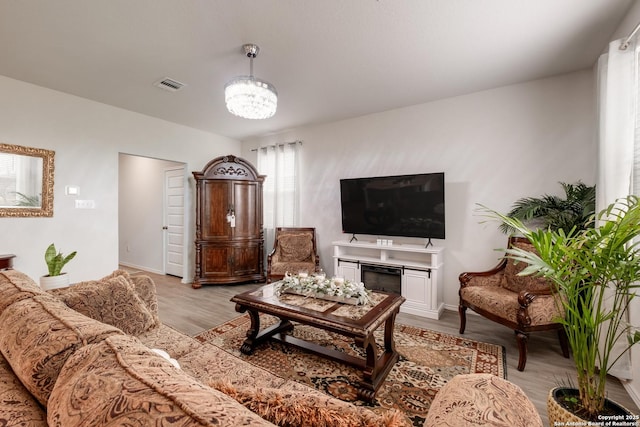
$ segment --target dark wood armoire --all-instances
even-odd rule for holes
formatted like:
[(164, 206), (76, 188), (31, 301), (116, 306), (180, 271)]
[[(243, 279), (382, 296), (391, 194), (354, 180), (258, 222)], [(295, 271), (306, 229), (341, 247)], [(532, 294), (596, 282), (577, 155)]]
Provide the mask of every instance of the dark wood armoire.
[(254, 166), (244, 159), (232, 155), (228, 155), (212, 159), (201, 172), (192, 172), (196, 182), (196, 204), (195, 277), (191, 287), (198, 288), (205, 284), (226, 284), (253, 281), (265, 281), (264, 266), (263, 207), (262, 186), (265, 176), (259, 175)]

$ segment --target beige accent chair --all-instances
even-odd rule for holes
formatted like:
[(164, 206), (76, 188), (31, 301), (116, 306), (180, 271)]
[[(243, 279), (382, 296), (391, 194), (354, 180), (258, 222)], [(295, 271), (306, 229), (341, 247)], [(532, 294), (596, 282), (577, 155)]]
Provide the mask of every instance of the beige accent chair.
[(267, 284), (282, 279), (286, 273), (295, 274), (302, 272), (312, 273), (319, 270), (319, 256), (317, 252), (315, 230), (315, 228), (292, 228), (278, 227), (275, 232), (274, 247), (267, 259)]
[[(466, 325), (466, 310), (469, 308), (488, 319), (506, 326), (514, 330), (519, 351), (518, 371), (524, 371), (527, 358), (527, 344), (529, 333), (538, 331), (557, 330), (563, 355), (569, 357), (567, 338), (561, 324), (554, 321), (557, 317), (564, 314), (559, 311), (554, 300), (553, 290), (545, 279), (533, 276), (517, 276), (527, 265), (523, 262), (516, 263), (505, 257), (497, 266), (490, 270), (482, 272), (464, 272), (459, 277), (460, 284), (459, 297), (460, 335), (464, 333)], [(508, 246), (533, 251), (533, 247), (525, 237), (510, 237)]]

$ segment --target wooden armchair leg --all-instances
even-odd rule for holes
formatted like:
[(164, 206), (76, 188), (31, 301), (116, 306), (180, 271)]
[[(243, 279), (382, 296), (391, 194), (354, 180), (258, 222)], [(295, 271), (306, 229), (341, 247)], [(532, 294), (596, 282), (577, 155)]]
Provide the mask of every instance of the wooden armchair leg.
[(558, 335), (562, 352), (564, 357), (568, 358), (570, 357), (568, 343), (568, 338), (567, 338), (565, 330), (562, 328), (558, 330)]
[(528, 335), (520, 331), (515, 331), (517, 343), (519, 351), (519, 361), (517, 367), (518, 371), (523, 371), (525, 367), (527, 359), (527, 347)]
[(462, 334), (464, 333), (466, 326), (466, 313), (467, 307), (466, 307), (461, 304), (460, 303), (459, 308), (460, 326), (459, 333)]

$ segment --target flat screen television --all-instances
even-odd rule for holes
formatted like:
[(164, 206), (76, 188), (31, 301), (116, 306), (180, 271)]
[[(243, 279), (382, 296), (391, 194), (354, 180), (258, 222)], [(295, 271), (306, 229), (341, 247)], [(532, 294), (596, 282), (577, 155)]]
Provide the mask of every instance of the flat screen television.
[(344, 179), (340, 180), (342, 227), (343, 233), (374, 235), (445, 239), (445, 205), (444, 172), (407, 175)]

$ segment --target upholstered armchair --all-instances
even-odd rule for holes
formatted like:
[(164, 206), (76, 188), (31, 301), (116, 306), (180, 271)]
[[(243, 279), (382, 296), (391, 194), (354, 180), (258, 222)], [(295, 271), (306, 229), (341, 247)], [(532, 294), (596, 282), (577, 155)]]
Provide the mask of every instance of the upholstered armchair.
[[(459, 277), (460, 284), (459, 295), (460, 334), (464, 333), (466, 325), (466, 310), (469, 308), (488, 319), (513, 329), (515, 333), (519, 354), (518, 370), (523, 372), (527, 359), (527, 344), (529, 333), (538, 331), (557, 330), (563, 355), (569, 357), (567, 338), (561, 325), (553, 320), (564, 314), (559, 311), (554, 300), (553, 289), (545, 279), (533, 276), (517, 276), (527, 265), (523, 262), (516, 263), (510, 259), (504, 258), (497, 266), (490, 270), (482, 272), (464, 272)], [(528, 250), (535, 250), (526, 238), (512, 237), (509, 241), (509, 247), (516, 247)]]
[(291, 274), (296, 274), (302, 271), (312, 273), (319, 270), (319, 257), (317, 251), (315, 233), (315, 228), (290, 228), (278, 227), (275, 232), (274, 247), (267, 259), (267, 284), (282, 279), (287, 271)]

